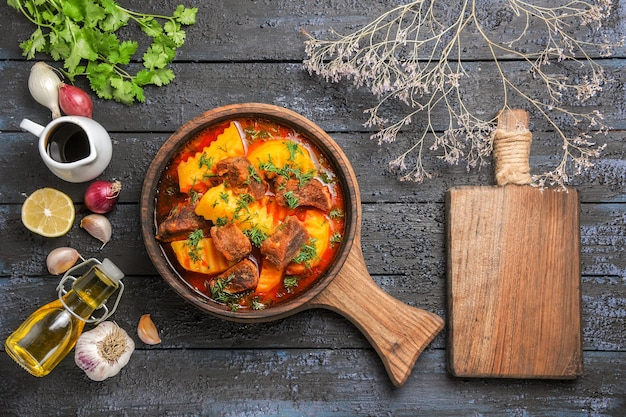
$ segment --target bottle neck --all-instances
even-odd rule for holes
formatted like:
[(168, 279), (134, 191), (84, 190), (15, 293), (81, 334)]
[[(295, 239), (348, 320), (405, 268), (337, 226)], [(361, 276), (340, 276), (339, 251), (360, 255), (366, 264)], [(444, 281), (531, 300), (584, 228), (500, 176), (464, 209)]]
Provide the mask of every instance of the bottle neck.
[(108, 299), (118, 288), (118, 283), (112, 280), (96, 265), (83, 275), (76, 280), (72, 286), (72, 289), (63, 296), (63, 300), (67, 308), (79, 316), (88, 320), (92, 313), (104, 305)]
[(78, 316), (86, 320), (88, 320), (96, 309), (84, 301), (73, 288), (63, 296), (63, 300), (66, 308), (70, 310)]

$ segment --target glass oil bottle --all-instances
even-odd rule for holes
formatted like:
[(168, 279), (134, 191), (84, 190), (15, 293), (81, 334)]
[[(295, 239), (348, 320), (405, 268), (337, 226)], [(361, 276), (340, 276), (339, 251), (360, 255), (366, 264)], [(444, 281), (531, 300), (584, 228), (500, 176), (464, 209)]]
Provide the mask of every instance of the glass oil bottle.
[[(5, 350), (16, 362), (34, 376), (42, 377), (50, 373), (74, 347), (86, 323), (98, 323), (109, 317), (116, 309), (123, 291), (122, 279), (124, 275), (115, 264), (108, 259), (104, 259), (102, 263), (95, 259), (90, 259), (68, 270), (58, 286), (58, 299), (39, 308), (21, 324), (19, 328), (8, 337), (5, 343)], [(110, 312), (106, 306), (107, 299), (119, 289), (115, 305)], [(78, 278), (69, 275), (80, 268), (89, 267), (88, 271)], [(102, 308), (105, 312), (100, 319), (91, 318), (93, 312)], [(72, 287), (68, 292), (63, 288), (67, 281), (72, 281)]]

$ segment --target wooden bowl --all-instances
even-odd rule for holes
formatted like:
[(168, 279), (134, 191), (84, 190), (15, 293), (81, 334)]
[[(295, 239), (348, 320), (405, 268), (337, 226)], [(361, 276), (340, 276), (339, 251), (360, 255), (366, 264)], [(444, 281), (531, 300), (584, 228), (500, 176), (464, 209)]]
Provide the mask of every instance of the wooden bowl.
[[(141, 200), (142, 231), (148, 254), (161, 275), (172, 288), (186, 300), (200, 309), (217, 316), (236, 321), (257, 322), (279, 319), (302, 310), (307, 303), (328, 285), (344, 263), (353, 244), (360, 217), (360, 204), (358, 200), (358, 190), (354, 173), (341, 149), (323, 130), (301, 115), (280, 107), (262, 104), (251, 103), (226, 106), (208, 111), (182, 125), (162, 146), (155, 157), (148, 170), (144, 181)], [(214, 302), (195, 290), (178, 275), (162, 251), (161, 244), (155, 239), (156, 229), (154, 216), (157, 185), (165, 168), (182, 147), (198, 133), (209, 127), (239, 118), (259, 118), (268, 120), (293, 129), (303, 135), (321, 151), (339, 177), (341, 190), (344, 196), (345, 208), (345, 230), (341, 245), (333, 262), (326, 273), (310, 288), (295, 297), (263, 310), (245, 309), (233, 312), (228, 306)]]
[[(393, 383), (398, 386), (406, 381), (418, 356), (443, 327), (443, 321), (439, 316), (407, 305), (392, 297), (379, 288), (368, 273), (360, 245), (361, 209), (360, 197), (355, 174), (346, 156), (337, 144), (320, 128), (305, 117), (284, 108), (265, 104), (248, 103), (225, 106), (208, 111), (181, 126), (164, 144), (158, 152), (149, 168), (142, 188), (141, 205), (142, 234), (148, 254), (160, 274), (171, 287), (186, 300), (200, 309), (218, 317), (239, 322), (259, 322), (279, 319), (309, 308), (325, 308), (339, 313), (348, 319), (363, 332), (380, 356)], [(209, 299), (192, 288), (177, 274), (164, 254), (156, 238), (155, 211), (155, 198), (158, 182), (163, 171), (170, 161), (193, 136), (208, 127), (238, 118), (262, 118), (293, 128), (319, 148), (339, 177), (345, 208), (345, 228), (341, 246), (334, 260), (325, 273), (314, 285), (296, 297), (263, 310), (233, 311)]]

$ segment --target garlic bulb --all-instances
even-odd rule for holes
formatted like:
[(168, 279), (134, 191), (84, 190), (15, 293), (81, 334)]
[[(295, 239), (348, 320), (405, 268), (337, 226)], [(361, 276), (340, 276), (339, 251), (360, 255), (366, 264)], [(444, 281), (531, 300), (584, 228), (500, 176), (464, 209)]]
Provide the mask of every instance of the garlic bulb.
[(157, 329), (149, 314), (145, 314), (141, 316), (138, 326), (137, 331), (140, 340), (147, 344), (152, 345), (157, 344), (161, 342)]
[(57, 247), (48, 254), (46, 261), (47, 269), (51, 274), (56, 275), (63, 273), (70, 269), (77, 261), (81, 257), (75, 249), (68, 247)]
[(80, 223), (80, 227), (84, 229), (91, 235), (99, 240), (103, 243), (100, 249), (102, 249), (111, 238), (112, 232), (112, 228), (110, 222), (107, 217), (100, 214), (89, 214), (82, 219)]
[(38, 62), (33, 65), (30, 71), (28, 82), (28, 88), (33, 98), (38, 102), (52, 111), (52, 118), (55, 119), (61, 116), (61, 112), (59, 106), (59, 88), (61, 81), (51, 66), (43, 62)]
[(75, 362), (87, 375), (91, 379), (95, 381), (102, 381), (110, 377), (117, 375), (121, 369), (127, 364), (135, 348), (134, 341), (128, 336), (127, 332), (119, 327), (116, 323), (109, 321), (104, 321), (95, 328), (82, 334), (77, 341), (75, 348)]

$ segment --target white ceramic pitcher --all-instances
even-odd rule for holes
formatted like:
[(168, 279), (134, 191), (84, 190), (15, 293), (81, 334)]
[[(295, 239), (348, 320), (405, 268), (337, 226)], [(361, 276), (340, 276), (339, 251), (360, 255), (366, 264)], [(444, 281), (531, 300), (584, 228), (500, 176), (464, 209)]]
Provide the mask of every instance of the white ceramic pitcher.
[(46, 126), (42, 126), (28, 119), (23, 119), (20, 124), (21, 128), (39, 137), (38, 147), (40, 155), (47, 167), (58, 177), (68, 182), (77, 183), (89, 181), (97, 177), (107, 168), (112, 156), (112, 143), (108, 132), (97, 122), (89, 118), (80, 116), (64, 116), (55, 119)]

